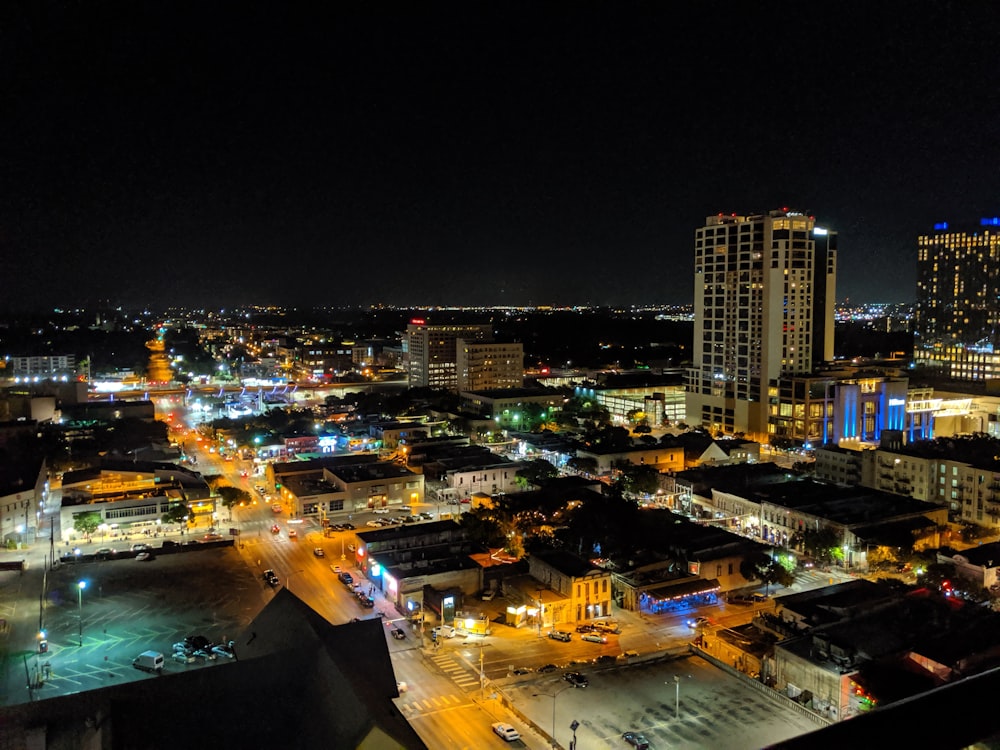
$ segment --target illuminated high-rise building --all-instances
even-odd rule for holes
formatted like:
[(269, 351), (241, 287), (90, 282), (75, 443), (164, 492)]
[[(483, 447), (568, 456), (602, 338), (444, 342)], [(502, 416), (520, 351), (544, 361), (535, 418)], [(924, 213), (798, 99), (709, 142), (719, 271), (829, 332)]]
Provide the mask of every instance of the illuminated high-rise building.
[(919, 364), (941, 368), (949, 377), (964, 380), (986, 380), (1000, 377), (1000, 242), (1000, 218), (982, 218), (977, 226), (959, 228), (943, 223), (935, 225), (934, 232), (918, 237), (918, 272), (915, 317), (915, 361)]
[(469, 342), (493, 340), (492, 327), (487, 324), (454, 324), (432, 325), (424, 319), (412, 319), (408, 325), (406, 339), (409, 387), (429, 387), (456, 390), (458, 385), (457, 358), (457, 344), (459, 339)]
[(816, 226), (814, 217), (786, 209), (753, 216), (721, 215), (708, 217), (695, 236), (695, 322), (694, 343), (687, 383), (686, 420), (726, 434), (740, 433), (766, 442), (775, 429), (773, 417), (783, 416), (781, 409), (791, 409), (793, 404), (779, 403), (780, 378), (810, 372), (817, 363), (833, 359), (833, 320), (836, 274), (836, 233)]

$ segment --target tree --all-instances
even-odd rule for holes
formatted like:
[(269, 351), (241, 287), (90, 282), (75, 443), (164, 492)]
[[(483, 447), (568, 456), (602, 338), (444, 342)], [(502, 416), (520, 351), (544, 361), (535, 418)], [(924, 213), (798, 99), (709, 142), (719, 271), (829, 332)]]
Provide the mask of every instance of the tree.
[(189, 509), (185, 502), (179, 502), (170, 506), (161, 519), (162, 523), (167, 524), (178, 524), (185, 523), (185, 517), (189, 516)]
[(236, 487), (226, 485), (218, 487), (218, 494), (221, 499), (221, 504), (231, 513), (232, 506), (239, 505), (249, 504), (252, 499), (251, 495), (246, 491)]
[(75, 531), (84, 535), (89, 536), (95, 532), (101, 523), (101, 514), (98, 512), (90, 511), (74, 515), (73, 520), (73, 527)]
[(659, 472), (655, 467), (648, 465), (638, 465), (627, 462), (616, 463), (616, 467), (621, 471), (621, 482), (625, 491), (634, 495), (651, 495), (656, 493), (659, 488)]
[(520, 469), (516, 473), (516, 481), (519, 486), (526, 486), (531, 485), (540, 486), (547, 480), (557, 475), (558, 471), (551, 463), (543, 459), (537, 459), (532, 461), (526, 466)]
[(482, 507), (477, 507), (461, 515), (460, 524), (466, 532), (470, 540), (488, 547), (501, 547), (506, 545), (508, 541), (507, 533), (502, 524), (495, 516), (490, 508)]
[(795, 578), (794, 574), (778, 561), (772, 559), (770, 555), (761, 551), (749, 554), (740, 564), (740, 573), (748, 581), (759, 581), (769, 587), (773, 584), (784, 586), (788, 586), (794, 583)]
[(567, 461), (566, 466), (577, 472), (592, 475), (598, 474), (598, 464), (597, 459), (590, 457), (573, 457)]
[(840, 536), (831, 528), (822, 528), (815, 531), (807, 531), (804, 540), (804, 549), (806, 554), (814, 558), (819, 562), (829, 564), (843, 554), (840, 548), (841, 541)]

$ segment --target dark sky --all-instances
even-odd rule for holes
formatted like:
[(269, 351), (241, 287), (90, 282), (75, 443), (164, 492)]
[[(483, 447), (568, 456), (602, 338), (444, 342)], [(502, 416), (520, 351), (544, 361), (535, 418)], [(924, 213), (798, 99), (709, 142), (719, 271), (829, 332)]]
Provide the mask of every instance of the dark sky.
[(988, 2), (606, 3), (413, 3), (407, 12), (379, 3), (125, 2), (27, 0), (3, 4), (0, 20), (0, 308), (122, 304), (229, 306), (236, 304), (641, 304), (691, 301), (693, 233), (708, 214), (796, 207), (840, 233), (839, 299), (905, 301), (914, 299), (916, 236), (938, 220), (962, 221), (1000, 214), (997, 173), (1000, 162), (1000, 12)]

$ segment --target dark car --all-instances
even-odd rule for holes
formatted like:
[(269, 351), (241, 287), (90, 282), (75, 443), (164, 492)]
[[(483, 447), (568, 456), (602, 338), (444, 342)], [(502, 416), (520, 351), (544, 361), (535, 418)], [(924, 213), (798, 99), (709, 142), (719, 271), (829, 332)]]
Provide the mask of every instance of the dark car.
[(338, 579), (345, 585), (349, 587), (353, 585), (353, 578), (350, 573), (342, 572), (338, 575)]
[(343, 530), (354, 530), (357, 528), (351, 523), (344, 523), (340, 525)]
[(589, 681), (582, 673), (571, 671), (563, 674), (563, 679), (575, 687), (580, 688), (584, 688), (589, 685)]
[(397, 627), (393, 627), (390, 632), (393, 638), (397, 640), (404, 640), (406, 637), (405, 631)]
[(537, 673), (543, 674), (550, 673), (555, 671), (559, 668), (554, 664), (549, 663), (542, 666), (537, 669)]
[(374, 608), (374, 599), (362, 594), (358, 596), (359, 603), (366, 608)]
[(529, 674), (532, 672), (531, 668), (525, 667), (515, 667), (512, 671), (513, 674), (518, 676), (523, 675)]
[(595, 632), (596, 630), (595, 626), (586, 624), (576, 626), (576, 633), (588, 633)]
[(161, 548), (174, 547), (179, 546), (178, 542), (171, 540), (164, 540), (161, 544)]
[(264, 571), (262, 575), (263, 579), (267, 583), (272, 586), (276, 586), (279, 584), (279, 580), (277, 576), (273, 570), (269, 569)]
[(627, 731), (622, 736), (623, 740), (637, 750), (649, 750), (650, 745), (647, 739), (640, 733), (631, 731)]
[(196, 651), (201, 650), (206, 651), (210, 651), (213, 644), (206, 637), (199, 635), (193, 635), (185, 638), (184, 643), (188, 649)]

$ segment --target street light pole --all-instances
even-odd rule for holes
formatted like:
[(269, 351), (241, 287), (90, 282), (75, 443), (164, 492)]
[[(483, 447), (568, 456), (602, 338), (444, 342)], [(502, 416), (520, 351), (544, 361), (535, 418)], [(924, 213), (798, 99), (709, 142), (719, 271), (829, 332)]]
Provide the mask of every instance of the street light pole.
[(78, 630), (79, 638), (79, 645), (81, 648), (83, 643), (82, 638), (82, 591), (86, 588), (87, 582), (82, 580), (77, 583), (78, 591), (78, 609), (79, 631)]
[(550, 738), (553, 747), (558, 747), (558, 744), (555, 733), (556, 727), (556, 699), (560, 694), (566, 690), (575, 687), (572, 685), (568, 685), (552, 693), (535, 693), (531, 695), (534, 697), (542, 696), (549, 697), (552, 701), (552, 726)]
[(679, 686), (680, 680), (679, 676), (675, 675), (674, 674), (673, 678), (675, 685), (675, 718), (679, 720)]

